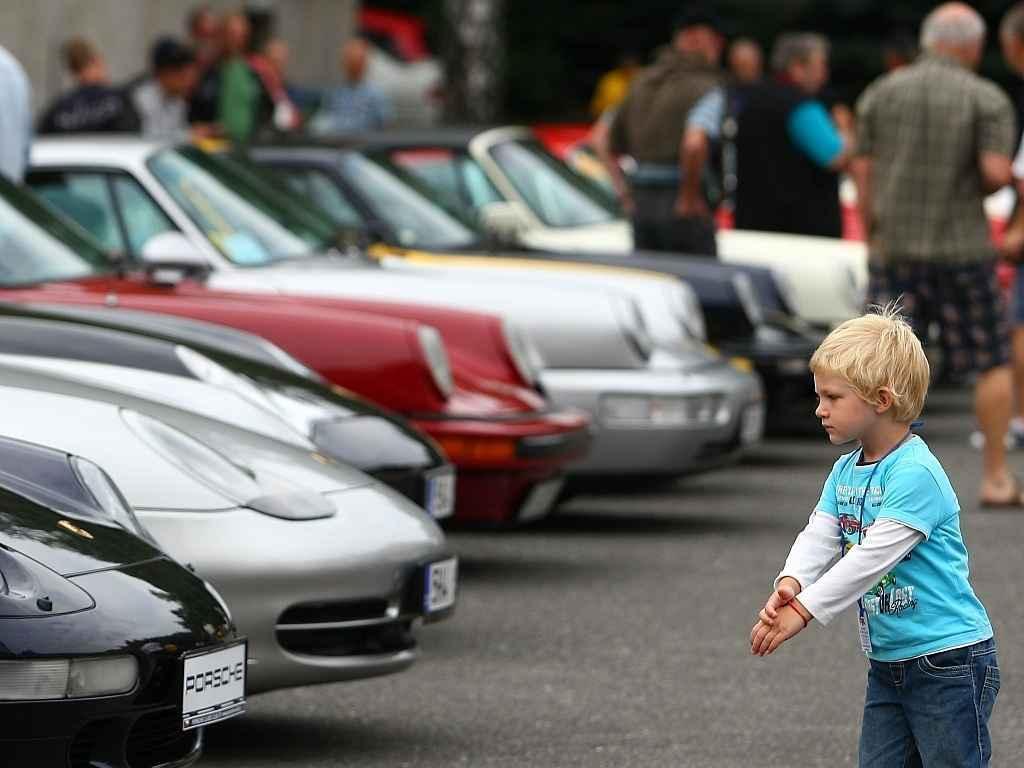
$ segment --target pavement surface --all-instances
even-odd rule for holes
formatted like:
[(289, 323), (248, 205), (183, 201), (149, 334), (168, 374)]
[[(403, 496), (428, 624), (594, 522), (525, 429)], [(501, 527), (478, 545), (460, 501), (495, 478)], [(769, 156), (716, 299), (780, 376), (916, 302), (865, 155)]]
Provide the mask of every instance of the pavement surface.
[[(855, 765), (866, 665), (858, 648), (854, 612), (825, 628), (814, 625), (767, 659), (749, 656), (748, 632), (794, 537), (807, 518), (838, 449), (818, 438), (769, 441), (741, 465), (637, 495), (578, 498), (547, 521), (519, 530), (453, 533), (451, 539), (461, 558), (461, 593), (457, 613), (450, 621), (420, 629), (422, 656), (411, 670), (389, 678), (281, 691), (252, 698), (248, 715), (209, 729), (205, 768), (301, 766), (495, 767), (826, 766)], [(975, 588), (993, 617), (1003, 681), (992, 724), (995, 765), (1024, 765), (1024, 671), (1021, 532), (1024, 513), (979, 511), (976, 502), (981, 458), (966, 441), (973, 423), (965, 393), (940, 393), (930, 398), (922, 434), (943, 462), (959, 494)], [(1024, 453), (1011, 457), (1019, 476), (1024, 478)]]

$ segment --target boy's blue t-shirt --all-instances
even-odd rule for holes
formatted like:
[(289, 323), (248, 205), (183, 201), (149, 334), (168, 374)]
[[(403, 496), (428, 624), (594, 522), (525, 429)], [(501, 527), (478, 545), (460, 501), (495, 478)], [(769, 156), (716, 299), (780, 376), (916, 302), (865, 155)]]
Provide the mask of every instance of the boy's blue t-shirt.
[[(899, 661), (988, 639), (994, 634), (986, 612), (969, 583), (968, 555), (960, 532), (958, 499), (941, 465), (920, 437), (914, 436), (877, 464), (858, 466), (861, 449), (841, 456), (826, 481), (817, 509), (837, 518), (845, 552), (858, 543), (858, 530), (864, 538), (870, 537), (870, 526), (878, 519), (890, 519), (920, 531), (926, 537), (862, 599), (868, 619), (872, 646), (870, 658), (882, 661)], [(861, 530), (861, 501), (864, 497), (867, 490)]]

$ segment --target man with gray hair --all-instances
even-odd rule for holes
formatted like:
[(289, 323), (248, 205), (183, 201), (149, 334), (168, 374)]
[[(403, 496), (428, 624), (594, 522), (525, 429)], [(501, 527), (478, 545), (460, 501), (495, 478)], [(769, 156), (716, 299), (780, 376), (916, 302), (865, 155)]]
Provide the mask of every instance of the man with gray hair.
[(774, 78), (747, 91), (743, 108), (739, 115), (736, 138), (736, 175), (735, 220), (737, 228), (837, 237), (842, 234), (838, 186), (838, 171), (847, 161), (852, 140), (848, 133), (850, 125), (838, 126), (817, 97), (828, 78), (828, 42), (823, 36), (812, 33), (783, 34), (776, 42), (771, 57)]
[[(1013, 106), (999, 87), (974, 73), (982, 54), (986, 27), (978, 13), (964, 3), (945, 3), (932, 11), (923, 23), (920, 36), (922, 55), (912, 64), (882, 77), (869, 86), (857, 104), (858, 145), (852, 171), (858, 184), (859, 207), (870, 249), (869, 301), (883, 305), (898, 299), (924, 341), (929, 327), (938, 327), (944, 369), (955, 376), (976, 372), (975, 413), (985, 439), (980, 500), (982, 506), (1024, 508), (1021, 490), (1007, 466), (1003, 438), (1009, 425), (1012, 407), (1008, 317), (995, 277), (996, 252), (991, 245), (983, 198), (1011, 181), (1011, 155), (1016, 138)], [(879, 721), (877, 733), (884, 734), (889, 727)]]

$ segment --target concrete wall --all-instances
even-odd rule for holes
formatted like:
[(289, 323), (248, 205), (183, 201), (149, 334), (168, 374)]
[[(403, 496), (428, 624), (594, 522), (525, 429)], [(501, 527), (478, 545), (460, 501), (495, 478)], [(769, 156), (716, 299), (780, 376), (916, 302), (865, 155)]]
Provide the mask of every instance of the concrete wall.
[[(61, 42), (73, 35), (83, 35), (93, 40), (104, 53), (114, 82), (125, 80), (145, 70), (149, 46), (158, 35), (169, 34), (184, 39), (186, 14), (199, 2), (191, 0), (16, 0), (12, 2), (0, 2), (0, 42), (23, 64), (32, 82), (34, 103), (37, 111), (68, 85), (59, 56)], [(261, 10), (268, 9), (276, 13), (278, 34), (289, 42), (292, 53), (290, 77), (294, 82), (325, 85), (339, 81), (337, 46), (352, 33), (358, 0), (261, 0), (249, 4)], [(206, 4), (218, 9), (239, 8), (238, 0), (212, 0)]]

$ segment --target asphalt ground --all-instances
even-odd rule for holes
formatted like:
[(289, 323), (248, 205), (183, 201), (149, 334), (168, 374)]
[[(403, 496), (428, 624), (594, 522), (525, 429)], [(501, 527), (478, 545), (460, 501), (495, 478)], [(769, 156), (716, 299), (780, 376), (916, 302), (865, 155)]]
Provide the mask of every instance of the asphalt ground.
[[(853, 612), (826, 628), (814, 625), (767, 659), (749, 656), (748, 632), (797, 531), (803, 526), (837, 451), (823, 438), (770, 440), (743, 464), (641, 495), (577, 498), (551, 519), (521, 530), (453, 533), (451, 539), (461, 558), (461, 591), (457, 614), (448, 622), (420, 629), (422, 656), (412, 670), (387, 678), (282, 691), (251, 698), (248, 715), (209, 729), (205, 766), (286, 766), (493, 767), (854, 766), (867, 666), (859, 651)], [(944, 464), (959, 493), (975, 588), (994, 619), (1003, 683), (992, 720), (995, 765), (1024, 763), (1024, 668), (1022, 590), (1021, 513), (979, 511), (976, 504), (980, 459), (966, 439), (973, 425), (967, 394), (946, 392), (930, 397), (922, 433)], [(1024, 479), (1024, 453), (1011, 459)]]

